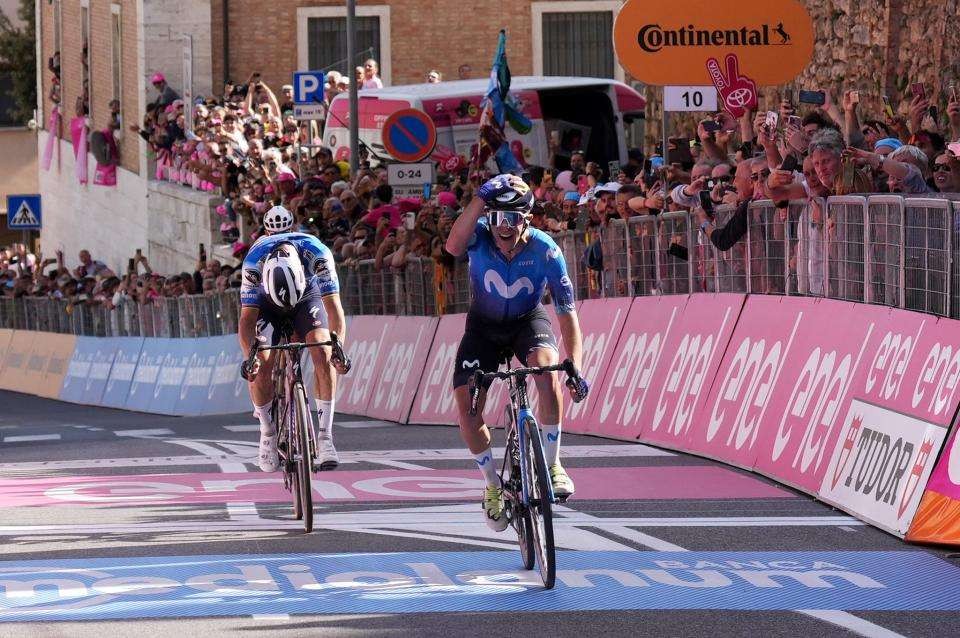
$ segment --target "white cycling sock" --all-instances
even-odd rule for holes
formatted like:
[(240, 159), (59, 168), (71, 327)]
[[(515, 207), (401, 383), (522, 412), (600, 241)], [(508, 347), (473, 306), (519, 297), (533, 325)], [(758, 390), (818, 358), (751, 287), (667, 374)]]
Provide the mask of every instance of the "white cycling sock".
[(499, 486), (499, 479), (497, 475), (494, 460), (493, 460), (491, 448), (487, 447), (483, 452), (474, 455), (478, 468), (481, 472), (488, 486)]
[(260, 422), (261, 435), (269, 436), (275, 434), (275, 425), (271, 422), (270, 411), (271, 403), (260, 406), (254, 405), (254, 414)]
[(320, 440), (327, 440), (332, 441), (333, 436), (334, 400), (327, 401), (316, 399), (316, 404), (318, 419), (318, 435)]
[(544, 424), (541, 428), (545, 458), (548, 466), (559, 463), (559, 455), (561, 432), (561, 427), (559, 424), (555, 425), (548, 425)]

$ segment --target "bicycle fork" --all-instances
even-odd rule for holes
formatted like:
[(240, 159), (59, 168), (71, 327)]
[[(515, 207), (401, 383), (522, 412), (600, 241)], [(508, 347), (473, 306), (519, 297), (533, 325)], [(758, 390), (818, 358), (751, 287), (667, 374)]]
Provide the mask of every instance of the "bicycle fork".
[[(528, 419), (538, 427), (536, 420), (533, 415), (532, 411), (528, 408), (520, 408), (517, 412), (517, 429), (521, 450), (520, 456), (521, 472), (523, 477), (533, 478), (531, 473), (534, 469), (529, 466), (529, 460), (525, 446), (526, 436), (525, 427)], [(554, 504), (558, 502), (553, 492), (552, 483), (550, 476), (546, 477), (547, 495), (541, 495), (541, 498), (547, 498), (550, 502)], [(530, 496), (528, 488), (528, 483), (533, 484), (532, 480), (528, 481), (521, 481), (523, 503), (526, 507), (530, 507)], [(535, 453), (544, 454), (542, 447), (538, 436), (538, 445), (541, 449), (533, 451)]]

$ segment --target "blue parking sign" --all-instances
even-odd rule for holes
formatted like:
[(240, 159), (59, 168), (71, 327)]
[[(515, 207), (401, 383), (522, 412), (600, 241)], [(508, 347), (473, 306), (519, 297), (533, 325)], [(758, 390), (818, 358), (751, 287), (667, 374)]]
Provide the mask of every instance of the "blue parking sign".
[(13, 230), (39, 230), (42, 225), (41, 195), (37, 194), (24, 195), (7, 195), (7, 228)]
[(293, 85), (294, 91), (294, 101), (296, 105), (324, 103), (325, 98), (324, 92), (325, 74), (321, 71), (304, 71), (302, 72), (295, 72)]

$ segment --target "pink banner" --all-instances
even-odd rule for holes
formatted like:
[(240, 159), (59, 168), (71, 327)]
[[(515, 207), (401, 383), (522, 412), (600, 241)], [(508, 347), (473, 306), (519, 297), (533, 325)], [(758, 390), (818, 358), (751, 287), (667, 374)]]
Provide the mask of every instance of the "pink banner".
[(53, 153), (55, 145), (58, 146), (59, 142), (60, 128), (61, 127), (59, 107), (54, 106), (48, 121), (47, 138), (40, 164), (42, 170), (49, 171), (51, 166)]
[(395, 319), (389, 329), (388, 345), (384, 345), (383, 354), (378, 365), (378, 377), (372, 389), (366, 416), (405, 423), (424, 369), (439, 319), (435, 317), (408, 317), (402, 316)]
[(87, 130), (84, 117), (74, 117), (71, 121), (70, 125), (71, 131), (71, 139), (75, 157), (75, 174), (80, 184), (86, 184), (88, 180), (87, 153)]
[(337, 398), (335, 404), (335, 411), (339, 413), (366, 415), (374, 385), (378, 378), (383, 359), (383, 351), (392, 338), (391, 328), (396, 320), (394, 316), (361, 315), (352, 318), (349, 327), (347, 343), (347, 352), (353, 364), (350, 374), (338, 378)]
[(647, 408), (640, 424), (642, 428), (639, 440), (678, 449), (690, 449), (689, 438), (695, 415), (702, 410), (743, 307), (745, 296), (740, 294), (696, 294), (690, 296), (679, 317), (663, 344), (665, 354), (653, 370), (648, 392)]
[(408, 422), (418, 424), (457, 424), (457, 415), (452, 386), (453, 371), (457, 349), (464, 331), (465, 314), (443, 315), (439, 322), (410, 414)]
[(640, 434), (644, 420), (651, 412), (657, 397), (651, 395), (650, 389), (654, 381), (654, 372), (666, 355), (665, 343), (679, 322), (688, 297), (683, 295), (634, 298), (619, 340), (608, 359), (608, 368), (601, 384), (591, 390), (593, 407), (583, 428), (586, 432), (608, 437), (633, 440)]
[[(290, 493), (284, 489), (279, 473), (191, 473), (112, 476), (66, 476), (35, 478), (0, 479), (0, 507), (13, 507), (62, 505), (99, 507), (151, 504), (162, 505), (248, 501), (263, 503), (289, 502)], [(669, 466), (665, 467), (643, 467), (567, 468), (577, 486), (577, 498), (585, 500), (779, 498), (793, 498), (792, 494), (752, 477), (714, 466)], [(451, 470), (389, 470), (323, 472), (312, 477), (314, 500), (326, 502), (424, 501), (475, 501), (486, 483), (475, 469)], [(464, 449), (464, 464), (468, 463), (469, 455)]]

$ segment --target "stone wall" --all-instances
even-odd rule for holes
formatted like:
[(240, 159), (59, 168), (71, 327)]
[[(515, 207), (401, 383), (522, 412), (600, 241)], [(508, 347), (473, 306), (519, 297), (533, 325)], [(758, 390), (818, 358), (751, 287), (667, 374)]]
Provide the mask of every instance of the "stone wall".
[(198, 258), (199, 243), (204, 243), (208, 251), (212, 250), (215, 236), (219, 242), (219, 231), (215, 208), (223, 202), (222, 198), (170, 183), (151, 181), (148, 187), (147, 211), (148, 215), (148, 252), (151, 265), (157, 272), (166, 273), (193, 272)]
[(211, 4), (209, 0), (143, 0), (143, 19), (145, 59), (144, 82), (151, 101), (157, 96), (150, 83), (150, 77), (157, 71), (164, 73), (170, 85), (179, 93), (183, 94), (182, 51), (182, 35), (192, 35), (193, 71), (193, 95), (209, 96), (213, 88), (211, 52)]

